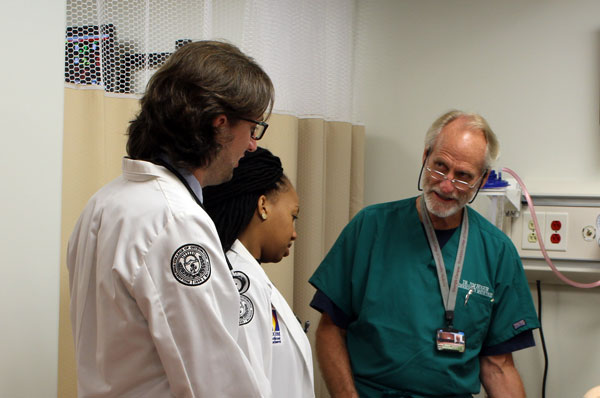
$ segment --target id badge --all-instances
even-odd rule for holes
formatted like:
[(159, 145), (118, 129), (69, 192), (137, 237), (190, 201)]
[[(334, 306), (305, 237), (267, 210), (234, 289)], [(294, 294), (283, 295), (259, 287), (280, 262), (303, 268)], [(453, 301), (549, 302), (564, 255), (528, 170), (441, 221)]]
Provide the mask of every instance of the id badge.
[(464, 332), (453, 329), (437, 329), (436, 341), (437, 351), (450, 351), (462, 353), (465, 351), (465, 339)]

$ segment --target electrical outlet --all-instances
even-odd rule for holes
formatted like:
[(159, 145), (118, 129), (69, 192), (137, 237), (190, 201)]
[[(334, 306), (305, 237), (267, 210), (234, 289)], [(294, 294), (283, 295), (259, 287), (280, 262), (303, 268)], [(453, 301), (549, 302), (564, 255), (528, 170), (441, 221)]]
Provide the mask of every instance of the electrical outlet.
[[(535, 230), (533, 219), (530, 212), (523, 212), (522, 233), (522, 239), (521, 248), (525, 250), (540, 250), (538, 239), (539, 238)], [(544, 234), (546, 223), (546, 217), (544, 212), (536, 212), (536, 216), (538, 221), (541, 236), (544, 236)]]
[(561, 213), (547, 212), (545, 215), (545, 224), (543, 236), (544, 236), (544, 242), (545, 248), (549, 251), (567, 251), (568, 233), (568, 213)]
[[(581, 199), (584, 205), (564, 206), (558, 206), (542, 205), (536, 206), (536, 213), (539, 219), (541, 237), (551, 259), (558, 262), (554, 265), (564, 264), (571, 261), (577, 261), (577, 267), (585, 267), (589, 266), (597, 270), (600, 263), (600, 195), (597, 204), (593, 201), (591, 205)], [(514, 221), (511, 230), (511, 238), (521, 258), (529, 262), (529, 266), (536, 264), (534, 268), (539, 265), (545, 267), (544, 260), (535, 235), (531, 224), (531, 216), (530, 211), (526, 206), (521, 212), (519, 217)]]

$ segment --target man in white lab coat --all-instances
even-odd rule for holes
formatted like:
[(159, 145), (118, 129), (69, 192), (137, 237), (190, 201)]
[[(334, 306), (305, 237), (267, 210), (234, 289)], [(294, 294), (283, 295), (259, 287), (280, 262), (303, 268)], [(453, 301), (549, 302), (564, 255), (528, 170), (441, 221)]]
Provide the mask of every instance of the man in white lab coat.
[(254, 151), (267, 126), (263, 119), (270, 114), (274, 95), (271, 80), (258, 65), (234, 46), (219, 42), (203, 41), (188, 44), (175, 52), (152, 78), (141, 102), (141, 111), (128, 129), (127, 157), (123, 159), (123, 174), (96, 193), (83, 211), (69, 242), (67, 262), (70, 275), (71, 317), (76, 352), (79, 397), (260, 397), (264, 395), (248, 360), (237, 344), (239, 297), (213, 222), (201, 206), (203, 187), (228, 181), (245, 151)]

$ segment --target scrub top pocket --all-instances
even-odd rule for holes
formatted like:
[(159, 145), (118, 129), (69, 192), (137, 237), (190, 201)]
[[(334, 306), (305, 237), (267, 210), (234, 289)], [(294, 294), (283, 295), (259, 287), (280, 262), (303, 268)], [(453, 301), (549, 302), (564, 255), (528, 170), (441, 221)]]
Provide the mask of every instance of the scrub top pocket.
[(469, 296), (465, 305), (465, 300), (469, 291), (461, 288), (458, 292), (455, 310), (454, 328), (464, 331), (467, 349), (479, 349), (487, 333), (493, 307), (493, 296), (489, 297), (473, 292)]

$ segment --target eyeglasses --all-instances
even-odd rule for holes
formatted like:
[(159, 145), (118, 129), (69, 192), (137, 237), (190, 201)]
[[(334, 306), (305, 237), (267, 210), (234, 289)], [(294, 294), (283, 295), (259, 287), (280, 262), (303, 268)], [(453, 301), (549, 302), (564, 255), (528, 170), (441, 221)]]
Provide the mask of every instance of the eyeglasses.
[(253, 127), (251, 131), (251, 138), (255, 140), (260, 140), (264, 135), (268, 127), (267, 123), (262, 121), (258, 121), (251, 119), (240, 117), (239, 119), (257, 124)]
[[(461, 180), (455, 179), (450, 180), (451, 184), (457, 189), (461, 191), (466, 191), (475, 187), (478, 181), (481, 181), (475, 194), (468, 203), (472, 203), (475, 199), (477, 195), (483, 184), (483, 178), (489, 170), (485, 169), (480, 177), (471, 184)], [(419, 191), (424, 191), (421, 187), (421, 177), (424, 169), (426, 169), (431, 177), (432, 178), (439, 181), (448, 180), (448, 177), (443, 173), (425, 166), (429, 157), (429, 152), (424, 161), (420, 171), (418, 180), (417, 187)]]
[[(466, 191), (475, 187), (479, 181), (483, 176), (483, 175), (478, 178), (471, 184), (462, 180), (456, 179), (449, 180), (453, 186), (457, 189), (462, 191)], [(448, 180), (447, 175), (437, 170), (426, 167), (425, 169), (428, 171), (432, 179), (439, 181), (443, 181)]]

